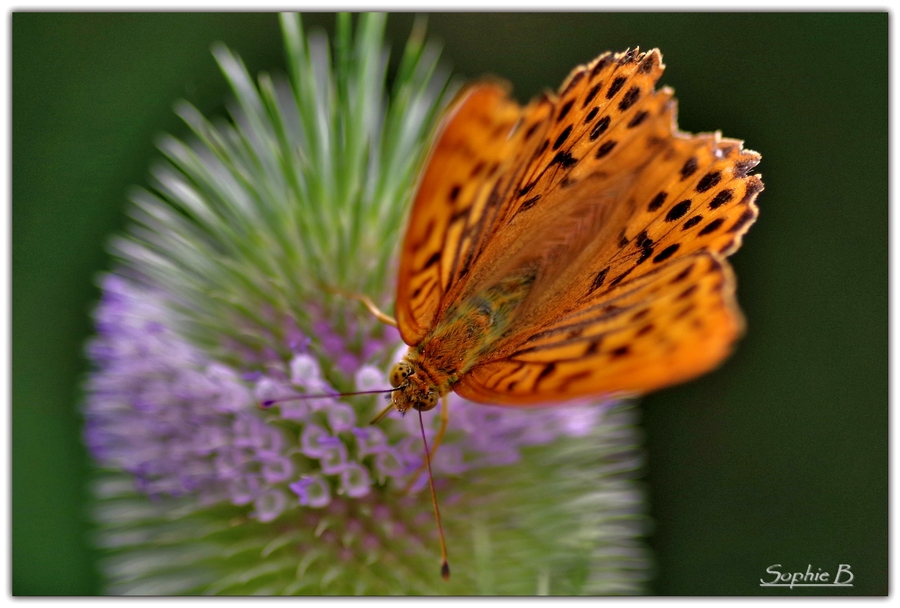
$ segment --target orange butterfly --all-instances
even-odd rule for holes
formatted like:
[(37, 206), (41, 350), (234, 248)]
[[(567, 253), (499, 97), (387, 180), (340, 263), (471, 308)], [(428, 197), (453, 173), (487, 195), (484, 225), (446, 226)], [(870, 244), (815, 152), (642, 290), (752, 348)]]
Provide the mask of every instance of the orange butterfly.
[[(761, 160), (757, 153), (742, 149), (742, 142), (714, 134), (690, 135), (677, 130), (672, 89), (654, 89), (664, 69), (659, 51), (606, 54), (572, 71), (556, 95), (546, 94), (523, 108), (509, 98), (506, 85), (485, 81), (466, 88), (445, 115), (421, 178), (401, 252), (395, 321), (361, 298), (382, 320), (397, 325), (409, 351), (390, 371), (391, 409), (428, 411), (451, 390), (472, 401), (518, 406), (564, 401), (579, 397), (639, 394), (696, 377), (721, 363), (744, 327), (734, 296), (734, 278), (725, 257), (734, 252), (758, 213), (754, 200), (763, 187), (760, 177), (747, 174)], [(449, 414), (444, 400), (442, 423), (431, 450), (432, 455), (443, 436)], [(442, 532), (443, 574), (449, 575)]]
[(761, 159), (757, 153), (742, 149), (742, 142), (712, 134), (690, 135), (677, 130), (672, 89), (654, 90), (664, 68), (659, 51), (606, 54), (572, 71), (556, 95), (546, 94), (523, 108), (509, 98), (506, 85), (486, 81), (464, 89), (444, 118), (419, 185), (401, 253), (395, 319), (410, 352), (391, 370), (392, 406), (400, 411), (432, 409), (451, 390), (473, 401), (511, 405), (530, 405), (596, 395), (639, 394), (696, 377), (721, 363), (744, 327), (734, 296), (734, 279), (725, 257), (735, 251), (758, 213), (754, 200), (763, 187), (760, 177), (747, 174)]

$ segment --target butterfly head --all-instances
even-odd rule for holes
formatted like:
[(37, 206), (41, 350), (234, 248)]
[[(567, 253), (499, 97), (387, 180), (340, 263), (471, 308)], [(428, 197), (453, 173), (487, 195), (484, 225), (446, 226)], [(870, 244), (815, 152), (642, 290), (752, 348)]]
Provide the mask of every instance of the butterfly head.
[(440, 395), (438, 391), (426, 378), (416, 364), (405, 358), (393, 366), (389, 375), (389, 381), (396, 390), (391, 393), (392, 405), (402, 414), (411, 409), (422, 411), (427, 411), (436, 407), (439, 401)]

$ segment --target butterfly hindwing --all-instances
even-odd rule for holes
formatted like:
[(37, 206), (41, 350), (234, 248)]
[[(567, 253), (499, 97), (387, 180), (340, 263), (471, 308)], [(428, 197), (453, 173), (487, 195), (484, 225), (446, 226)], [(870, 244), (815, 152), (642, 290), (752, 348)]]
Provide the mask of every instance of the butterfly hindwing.
[(718, 364), (730, 351), (732, 344), (742, 331), (743, 321), (733, 299), (733, 283), (729, 267), (715, 255), (699, 253), (683, 257), (623, 286), (617, 296), (602, 303), (572, 311), (534, 333), (503, 357), (476, 366), (453, 388), (456, 392), (474, 401), (513, 405), (537, 404), (595, 395), (639, 394), (700, 375)]
[(659, 155), (654, 163), (643, 169), (626, 196), (637, 204), (615, 239), (611, 239), (594, 258), (593, 262), (584, 266), (575, 292), (580, 299), (603, 300), (622, 283), (638, 277), (671, 260), (703, 251), (722, 256), (731, 255), (740, 245), (742, 237), (759, 214), (754, 200), (763, 187), (760, 176), (747, 174), (759, 161), (759, 155), (751, 151), (743, 150), (739, 141), (723, 139), (716, 133), (689, 137), (681, 133), (668, 144), (665, 153)]

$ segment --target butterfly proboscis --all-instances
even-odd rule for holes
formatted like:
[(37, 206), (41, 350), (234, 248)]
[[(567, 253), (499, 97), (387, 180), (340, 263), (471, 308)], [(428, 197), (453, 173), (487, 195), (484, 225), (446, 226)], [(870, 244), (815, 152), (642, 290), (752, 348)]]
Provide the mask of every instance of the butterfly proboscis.
[[(427, 468), (432, 503), (439, 535), (441, 551), (441, 576), (445, 581), (450, 579), (450, 571), (445, 540), (431, 465), (432, 456), (443, 436), (447, 421), (446, 417), (442, 416), (443, 425), (430, 452), (429, 449), (422, 418), (422, 412), (432, 409), (437, 403), (429, 405), (425, 404), (414, 408), (418, 411), (420, 429), (423, 442), (425, 455), (423, 466)], [(339, 393), (332, 393), (297, 395), (268, 399), (260, 401), (260, 407), (266, 409), (281, 402), (322, 398), (331, 398), (375, 394), (390, 394), (396, 391), (405, 389), (405, 384), (398, 382), (393, 388)], [(374, 425), (396, 408), (392, 402), (369, 423)], [(410, 484), (416, 479), (421, 471), (421, 467), (413, 476)], [(398, 363), (393, 369), (402, 369)], [(410, 486), (408, 484), (404, 491), (408, 491)], [(399, 377), (392, 373), (392, 378)]]

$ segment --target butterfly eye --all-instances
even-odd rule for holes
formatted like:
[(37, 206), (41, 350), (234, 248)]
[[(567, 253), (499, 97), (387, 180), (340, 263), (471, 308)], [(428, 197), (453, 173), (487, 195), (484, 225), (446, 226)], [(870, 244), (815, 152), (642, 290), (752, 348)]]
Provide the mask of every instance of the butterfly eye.
[(438, 396), (435, 390), (429, 390), (424, 396), (421, 401), (417, 402), (415, 408), (420, 411), (427, 411), (433, 409), (438, 403)]
[(412, 373), (412, 367), (407, 361), (400, 361), (392, 367), (389, 376), (389, 381), (394, 388), (400, 387)]

